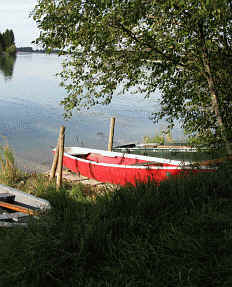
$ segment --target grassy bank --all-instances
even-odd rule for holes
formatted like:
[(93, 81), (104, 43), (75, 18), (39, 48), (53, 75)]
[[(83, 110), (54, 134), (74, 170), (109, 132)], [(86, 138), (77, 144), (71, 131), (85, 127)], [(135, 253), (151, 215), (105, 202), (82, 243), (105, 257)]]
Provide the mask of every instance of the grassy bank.
[(158, 186), (153, 183), (141, 184), (135, 188), (130, 186), (124, 187), (114, 192), (109, 191), (97, 196), (78, 185), (72, 186), (67, 184), (63, 190), (57, 192), (53, 184), (48, 184), (44, 177), (36, 175), (24, 178), (23, 182), (19, 178), (17, 184), (21, 183), (22, 188), (47, 199), (52, 203), (52, 209), (38, 220), (31, 221), (28, 228), (0, 229), (0, 286), (134, 286), (192, 286), (232, 286), (232, 165), (228, 163), (219, 169), (216, 173), (196, 175), (167, 181)]

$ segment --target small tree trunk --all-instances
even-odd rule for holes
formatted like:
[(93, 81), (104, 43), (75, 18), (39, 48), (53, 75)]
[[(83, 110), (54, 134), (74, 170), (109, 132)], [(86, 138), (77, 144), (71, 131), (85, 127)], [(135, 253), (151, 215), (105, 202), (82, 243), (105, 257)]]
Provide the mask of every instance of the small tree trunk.
[(209, 63), (207, 55), (204, 51), (203, 53), (203, 61), (207, 74), (207, 79), (211, 97), (212, 109), (214, 112), (216, 116), (219, 128), (220, 128), (222, 138), (224, 141), (226, 146), (226, 150), (228, 154), (232, 154), (232, 152), (229, 141), (228, 140), (226, 134), (226, 130), (223, 121), (220, 111), (219, 106), (218, 99), (217, 95), (215, 91), (213, 78), (211, 72)]
[(210, 64), (208, 56), (208, 53), (205, 41), (204, 32), (202, 23), (200, 23), (199, 26), (200, 35), (201, 39), (202, 47), (202, 54), (203, 64), (206, 72), (206, 76), (210, 93), (211, 97), (211, 99), (212, 109), (216, 116), (217, 122), (220, 129), (222, 139), (224, 140), (226, 146), (226, 150), (228, 154), (231, 154), (232, 152), (230, 145), (230, 144), (227, 138), (226, 131), (223, 121), (219, 106), (218, 97), (216, 93), (214, 82), (211, 71)]

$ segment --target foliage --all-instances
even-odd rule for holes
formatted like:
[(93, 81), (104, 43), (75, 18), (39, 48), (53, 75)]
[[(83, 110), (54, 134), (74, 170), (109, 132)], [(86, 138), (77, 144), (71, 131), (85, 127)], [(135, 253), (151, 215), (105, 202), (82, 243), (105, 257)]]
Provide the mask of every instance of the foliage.
[(6, 31), (2, 33), (0, 33), (0, 53), (5, 52), (10, 55), (14, 55), (16, 52), (15, 39), (13, 31), (11, 30), (6, 29)]
[(80, 187), (76, 187), (70, 192), (63, 190), (57, 192), (54, 186), (47, 187), (40, 195), (49, 200), (52, 206), (51, 211), (39, 220), (32, 221), (27, 229), (0, 229), (0, 270), (0, 281), (3, 286), (95, 286), (155, 286), (159, 287), (174, 286), (209, 286), (214, 287), (231, 286), (232, 258), (231, 238), (232, 224), (232, 190), (231, 163), (227, 163), (215, 173), (194, 175), (184, 178), (179, 177), (162, 183), (158, 186), (153, 183), (139, 184), (135, 187), (129, 186), (121, 188), (117, 191), (100, 195), (93, 201), (80, 192)]
[(86, 1), (80, 0), (39, 0), (33, 12), (33, 16), (41, 30), (40, 35), (36, 42), (48, 50), (56, 48), (69, 55), (64, 63), (64, 68), (60, 76), (68, 94), (62, 102), (68, 115), (74, 108), (89, 107), (98, 104), (109, 104), (116, 89), (124, 92), (133, 87), (133, 91), (144, 94), (147, 98), (157, 90), (162, 91), (161, 104), (161, 111), (154, 114), (154, 122), (165, 117), (172, 127), (175, 119), (179, 119), (187, 133), (196, 134), (211, 141), (228, 142), (232, 137), (231, 125), (232, 121), (231, 115), (232, 99), (231, 95), (232, 39), (232, 5), (231, 0), (188, 0), (184, 1), (174, 0), (131, 0), (127, 1), (91, 0)]
[(161, 133), (153, 137), (149, 136), (144, 136), (144, 143), (157, 143), (161, 145), (167, 144), (173, 142), (173, 139), (171, 135), (171, 131), (172, 130), (169, 129), (161, 131)]
[(164, 136), (161, 136), (157, 135), (153, 137), (149, 136), (144, 136), (144, 142), (145, 144), (152, 143), (156, 143), (160, 145), (163, 145), (165, 141)]

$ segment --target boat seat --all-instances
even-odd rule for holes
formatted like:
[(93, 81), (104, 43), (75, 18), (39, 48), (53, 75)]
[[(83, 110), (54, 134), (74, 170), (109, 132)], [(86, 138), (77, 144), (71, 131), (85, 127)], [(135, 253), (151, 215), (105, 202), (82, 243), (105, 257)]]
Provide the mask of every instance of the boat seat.
[(0, 201), (9, 202), (13, 202), (15, 199), (15, 195), (8, 193), (0, 193)]

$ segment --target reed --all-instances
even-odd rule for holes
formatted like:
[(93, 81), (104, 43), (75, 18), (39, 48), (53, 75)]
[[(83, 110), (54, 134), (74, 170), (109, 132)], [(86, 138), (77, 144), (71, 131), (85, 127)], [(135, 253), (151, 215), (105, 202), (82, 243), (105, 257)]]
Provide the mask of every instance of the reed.
[(23, 176), (23, 173), (16, 167), (15, 162), (14, 156), (12, 150), (7, 143), (6, 145), (0, 145), (0, 181), (2, 184), (13, 185), (19, 182)]

